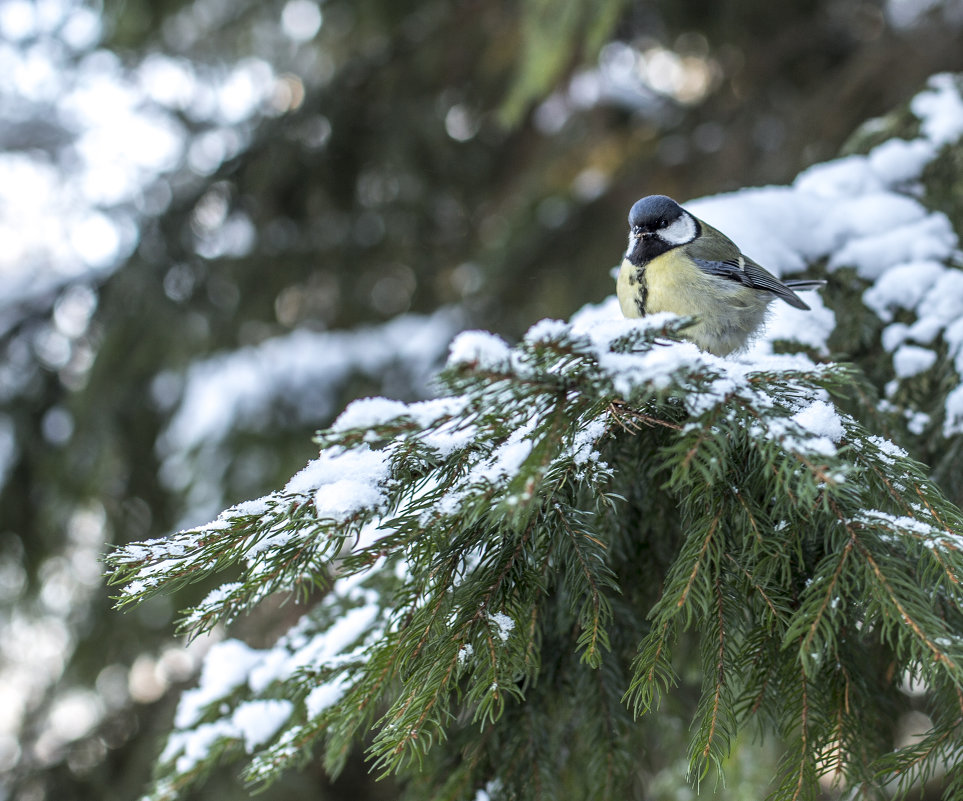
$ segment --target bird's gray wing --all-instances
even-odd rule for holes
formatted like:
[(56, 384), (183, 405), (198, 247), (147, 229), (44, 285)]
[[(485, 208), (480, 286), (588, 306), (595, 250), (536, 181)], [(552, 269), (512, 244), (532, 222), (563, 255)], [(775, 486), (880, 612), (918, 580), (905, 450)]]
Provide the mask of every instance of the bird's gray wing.
[(802, 301), (791, 289), (757, 263), (742, 254), (738, 247), (727, 237), (716, 229), (700, 221), (704, 230), (703, 235), (687, 246), (687, 252), (700, 269), (710, 274), (736, 281), (747, 287), (768, 291), (797, 308), (808, 310), (809, 306)]
[(747, 287), (770, 292), (795, 307), (806, 310), (810, 308), (795, 292), (751, 259), (741, 256), (738, 260), (726, 261), (718, 261), (692, 258), (698, 267), (709, 274), (722, 277), (736, 281)]

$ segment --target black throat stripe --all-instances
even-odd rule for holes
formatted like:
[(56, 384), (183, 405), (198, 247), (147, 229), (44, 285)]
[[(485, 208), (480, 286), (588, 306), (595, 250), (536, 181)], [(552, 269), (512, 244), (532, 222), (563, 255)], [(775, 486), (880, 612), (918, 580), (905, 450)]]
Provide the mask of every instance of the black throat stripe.
[(636, 278), (638, 285), (638, 289), (635, 298), (635, 303), (640, 316), (646, 316), (646, 311), (647, 297), (648, 293), (644, 267), (639, 267), (636, 272)]

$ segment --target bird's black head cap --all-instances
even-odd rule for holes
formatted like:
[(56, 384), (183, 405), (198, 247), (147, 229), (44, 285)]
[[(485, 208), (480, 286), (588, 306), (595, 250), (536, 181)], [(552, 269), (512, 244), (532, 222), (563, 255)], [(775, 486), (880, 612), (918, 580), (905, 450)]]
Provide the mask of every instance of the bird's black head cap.
[(645, 230), (649, 230), (670, 224), (679, 218), (683, 213), (683, 209), (672, 199), (663, 195), (651, 195), (638, 200), (631, 208), (628, 219), (631, 227)]

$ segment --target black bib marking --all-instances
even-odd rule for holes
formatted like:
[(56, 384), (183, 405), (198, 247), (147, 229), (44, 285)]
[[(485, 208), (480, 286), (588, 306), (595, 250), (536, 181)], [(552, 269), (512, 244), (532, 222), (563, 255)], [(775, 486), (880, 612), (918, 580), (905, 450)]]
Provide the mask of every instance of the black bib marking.
[(635, 277), (639, 287), (635, 297), (635, 303), (640, 316), (646, 316), (647, 294), (648, 296), (647, 284), (645, 278), (645, 271), (644, 266), (636, 269)]

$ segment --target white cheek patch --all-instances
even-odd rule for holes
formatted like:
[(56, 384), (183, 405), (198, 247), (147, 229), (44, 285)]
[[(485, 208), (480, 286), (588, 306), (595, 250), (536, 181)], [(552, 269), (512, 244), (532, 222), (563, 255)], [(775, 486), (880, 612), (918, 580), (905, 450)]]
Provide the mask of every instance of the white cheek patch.
[(628, 237), (628, 246), (626, 252), (627, 257), (632, 251), (639, 236), (638, 234), (631, 230), (630, 231)]
[(659, 232), (659, 236), (668, 243), (674, 245), (681, 245), (689, 243), (695, 239), (697, 231), (694, 219), (687, 213), (683, 213), (680, 217), (664, 229)]

